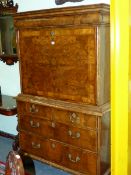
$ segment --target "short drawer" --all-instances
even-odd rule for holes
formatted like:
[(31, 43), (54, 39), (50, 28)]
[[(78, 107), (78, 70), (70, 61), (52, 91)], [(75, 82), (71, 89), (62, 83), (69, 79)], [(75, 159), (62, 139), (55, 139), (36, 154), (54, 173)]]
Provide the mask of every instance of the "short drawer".
[(34, 133), (37, 135), (40, 135), (44, 138), (54, 138), (54, 122), (49, 121), (45, 119), (37, 118), (33, 117), (35, 116), (31, 117), (33, 116), (23, 115), (21, 114), (19, 117), (19, 129), (22, 130), (23, 130)]
[(58, 123), (56, 123), (55, 126), (54, 133), (54, 137), (55, 139), (63, 142), (66, 143), (79, 147), (83, 149), (87, 149), (91, 151), (97, 152), (97, 141), (98, 137), (97, 135), (98, 135), (96, 130), (88, 129), (83, 129), (67, 125)]
[(46, 155), (46, 145), (45, 143), (47, 142), (46, 139), (43, 139), (43, 140), (39, 138), (39, 136), (31, 134), (28, 134), (30, 133), (24, 131), (20, 131), (19, 136), (19, 142), (20, 146), (23, 151), (28, 153), (31, 154), (41, 157), (45, 157)]
[(53, 110), (53, 114), (54, 120), (55, 120), (59, 122), (64, 123), (71, 125), (74, 125), (78, 127), (87, 128), (91, 128), (96, 129), (98, 126), (98, 121), (97, 116), (84, 114), (85, 113), (80, 113), (68, 111), (56, 109)]
[(79, 149), (69, 146), (68, 146), (64, 148), (66, 149), (65, 150), (63, 154), (63, 160), (62, 164), (66, 167), (70, 169), (74, 170), (78, 172), (83, 173), (87, 175), (97, 175), (97, 171), (98, 159), (97, 154), (93, 153), (83, 150)]
[(30, 134), (24, 131), (21, 131), (19, 137), (20, 144), (21, 148), (23, 151), (28, 153), (45, 159), (46, 160), (57, 163), (61, 164), (62, 160), (63, 157), (62, 157), (64, 150), (64, 149), (63, 145), (58, 142), (54, 142), (53, 140), (43, 139), (44, 138), (34, 134)]
[(17, 102), (18, 114), (26, 114), (39, 117), (39, 118), (43, 118), (52, 119), (52, 108), (41, 105), (36, 104), (32, 103), (24, 102)]
[(51, 162), (56, 163), (62, 166), (81, 173), (92, 175), (97, 175), (97, 166), (98, 160), (97, 155), (96, 153), (92, 153), (85, 150), (79, 149), (70, 145), (64, 144), (55, 140), (49, 140), (40, 138), (33, 134), (25, 133), (27, 132), (20, 132), (20, 144), (23, 151), (28, 153), (42, 158), (46, 160)]

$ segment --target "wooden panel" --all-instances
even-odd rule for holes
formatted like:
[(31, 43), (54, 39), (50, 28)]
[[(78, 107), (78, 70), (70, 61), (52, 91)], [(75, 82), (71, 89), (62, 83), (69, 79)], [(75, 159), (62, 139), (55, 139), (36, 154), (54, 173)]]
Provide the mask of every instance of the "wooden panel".
[[(22, 85), (22, 93), (28, 94), (49, 97), (59, 99), (79, 102), (83, 102), (89, 104), (96, 104), (96, 50), (96, 42), (95, 38), (96, 33), (95, 28), (89, 28), (84, 29), (72, 29), (74, 28), (66, 29), (39, 30), (26, 30), (20, 31), (20, 46), (22, 62), (21, 61)], [(52, 41), (56, 43), (53, 46), (51, 43)], [(54, 32), (53, 37), (51, 32)], [(32, 50), (32, 52), (29, 51)]]
[(82, 128), (90, 128), (94, 129), (92, 128), (96, 129), (98, 127), (97, 122), (97, 116), (89, 115), (83, 113), (79, 113), (71, 111), (65, 111), (67, 110), (63, 111), (65, 110), (54, 109), (53, 112), (53, 117), (55, 121), (65, 124), (67, 124), (75, 126)]
[(110, 27), (108, 26), (100, 26), (97, 31), (98, 33), (97, 37), (99, 49), (98, 48), (98, 53), (97, 62), (98, 66), (97, 73), (98, 73), (97, 78), (98, 83), (97, 86), (97, 104), (101, 105), (110, 101)]

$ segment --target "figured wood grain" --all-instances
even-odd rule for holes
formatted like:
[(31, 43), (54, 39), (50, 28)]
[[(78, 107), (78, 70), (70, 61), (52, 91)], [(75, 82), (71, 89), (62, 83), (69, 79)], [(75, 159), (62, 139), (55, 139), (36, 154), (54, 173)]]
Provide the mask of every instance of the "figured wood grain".
[[(71, 101), (82, 102), (90, 104), (96, 104), (96, 51), (95, 32), (95, 28), (88, 28), (86, 29), (57, 29), (36, 31), (32, 30), (24, 31), (20, 33), (20, 46), (22, 61), (21, 65), (22, 77), (22, 89), (23, 93), (28, 94), (40, 96), (50, 97), (52, 98)], [(54, 32), (54, 36), (53, 39), (56, 45), (51, 45), (51, 32)], [(44, 76), (44, 81), (42, 80)], [(25, 45), (28, 44), (28, 47)], [(29, 51), (32, 50), (32, 52)]]
[(110, 139), (109, 135), (110, 131), (110, 48), (110, 21), (109, 5), (103, 4), (45, 10), (41, 10), (30, 12), (17, 13), (14, 19), (17, 32), (17, 45), (20, 62), (20, 70), (21, 88), (22, 92), (16, 97), (18, 108), (18, 121), (20, 128), (20, 138), (19, 136), (21, 150), (26, 153), (37, 159), (76, 174), (89, 175), (103, 175), (110, 165)]

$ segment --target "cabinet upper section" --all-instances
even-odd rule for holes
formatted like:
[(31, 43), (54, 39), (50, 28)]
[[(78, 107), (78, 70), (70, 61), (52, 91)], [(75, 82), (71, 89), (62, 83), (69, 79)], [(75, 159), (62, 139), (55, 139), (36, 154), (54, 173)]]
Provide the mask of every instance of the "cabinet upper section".
[(17, 31), (17, 37), (18, 51), (20, 62), (20, 67), (21, 85), (22, 93), (27, 94), (62, 100), (77, 102), (95, 105), (100, 105), (109, 102), (110, 94), (110, 56), (109, 13), (109, 6), (104, 4), (100, 4), (98, 5), (94, 5), (78, 7), (47, 10), (20, 13), (15, 16), (15, 24)]

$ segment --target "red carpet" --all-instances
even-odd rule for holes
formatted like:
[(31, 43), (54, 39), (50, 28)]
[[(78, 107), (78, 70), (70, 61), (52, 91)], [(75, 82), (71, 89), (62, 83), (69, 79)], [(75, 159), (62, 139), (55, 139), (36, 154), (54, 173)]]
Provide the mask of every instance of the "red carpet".
[(0, 161), (0, 175), (4, 175), (5, 171), (5, 163)]

